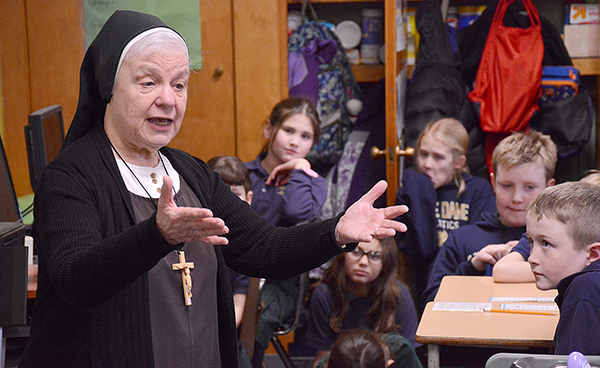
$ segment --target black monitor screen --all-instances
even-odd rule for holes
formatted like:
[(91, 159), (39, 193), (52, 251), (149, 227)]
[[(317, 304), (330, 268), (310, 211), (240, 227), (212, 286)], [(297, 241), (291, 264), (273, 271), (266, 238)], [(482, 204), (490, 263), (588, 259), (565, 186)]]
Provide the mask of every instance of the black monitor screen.
[(25, 128), (31, 185), (34, 192), (41, 173), (48, 163), (59, 154), (64, 140), (64, 130), (61, 105), (53, 105), (30, 114), (29, 123)]
[(21, 220), (21, 216), (14, 188), (5, 153), (4, 148), (0, 140), (0, 222), (16, 222)]

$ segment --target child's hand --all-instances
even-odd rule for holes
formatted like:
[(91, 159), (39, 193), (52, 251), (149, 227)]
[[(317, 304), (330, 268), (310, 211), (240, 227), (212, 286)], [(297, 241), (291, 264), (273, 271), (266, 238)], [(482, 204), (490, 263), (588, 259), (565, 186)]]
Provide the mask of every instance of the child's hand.
[(275, 181), (274, 185), (277, 187), (281, 185), (285, 185), (289, 181), (289, 177), (292, 170), (299, 169), (304, 169), (308, 174), (308, 170), (312, 172), (310, 162), (303, 158), (296, 158), (298, 159), (293, 159), (285, 163), (279, 165), (274, 168), (264, 184), (269, 185), (274, 181)]
[(504, 244), (492, 244), (488, 245), (479, 251), (471, 260), (471, 262), (476, 269), (480, 271), (484, 271), (486, 267), (486, 264), (495, 265), (497, 261), (506, 255), (510, 253), (511, 249), (518, 243), (518, 240), (514, 240), (508, 242)]

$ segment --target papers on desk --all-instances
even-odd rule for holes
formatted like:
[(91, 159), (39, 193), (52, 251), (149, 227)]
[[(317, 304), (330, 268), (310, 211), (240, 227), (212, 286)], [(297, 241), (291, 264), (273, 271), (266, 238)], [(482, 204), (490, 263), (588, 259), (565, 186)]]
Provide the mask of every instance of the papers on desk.
[(499, 302), (503, 303), (510, 302), (528, 302), (549, 303), (553, 303), (554, 301), (554, 297), (491, 297), (490, 300), (492, 302)]
[(438, 311), (454, 311), (467, 312), (471, 311), (478, 312), (502, 312), (513, 313), (536, 314), (541, 314), (550, 315), (557, 314), (559, 310), (556, 304), (552, 303), (506, 303), (502, 304), (498, 307), (493, 307), (491, 303), (476, 303), (454, 302), (435, 302), (431, 310)]
[(559, 310), (557, 304), (541, 303), (529, 303), (525, 304), (513, 303), (509, 303), (507, 304), (501, 304), (499, 308), (503, 310), (522, 311), (532, 311), (547, 312), (551, 312), (558, 313)]
[(455, 302), (435, 302), (431, 310), (440, 311), (469, 311), (482, 312), (486, 309), (492, 309), (492, 303), (477, 303)]

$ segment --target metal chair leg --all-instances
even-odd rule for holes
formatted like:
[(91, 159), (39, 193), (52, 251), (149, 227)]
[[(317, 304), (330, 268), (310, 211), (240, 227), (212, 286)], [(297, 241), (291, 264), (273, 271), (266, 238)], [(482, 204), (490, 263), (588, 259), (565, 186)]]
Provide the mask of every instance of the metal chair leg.
[(286, 368), (295, 368), (295, 366), (292, 361), (288, 353), (284, 348), (277, 336), (273, 335), (271, 341), (278, 355), (279, 355), (283, 362)]

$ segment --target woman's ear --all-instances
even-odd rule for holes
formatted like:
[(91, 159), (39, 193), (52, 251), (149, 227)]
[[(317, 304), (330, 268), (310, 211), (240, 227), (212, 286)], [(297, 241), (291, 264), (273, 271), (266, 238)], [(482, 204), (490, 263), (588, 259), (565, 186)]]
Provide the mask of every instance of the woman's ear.
[(588, 254), (587, 263), (588, 265), (600, 259), (600, 242), (596, 242), (591, 244), (587, 247)]
[(390, 359), (387, 361), (387, 367), (390, 367), (394, 362), (394, 360)]
[(264, 123), (263, 132), (266, 139), (269, 140), (271, 139), (272, 129), (272, 127), (270, 119), (266, 119)]

